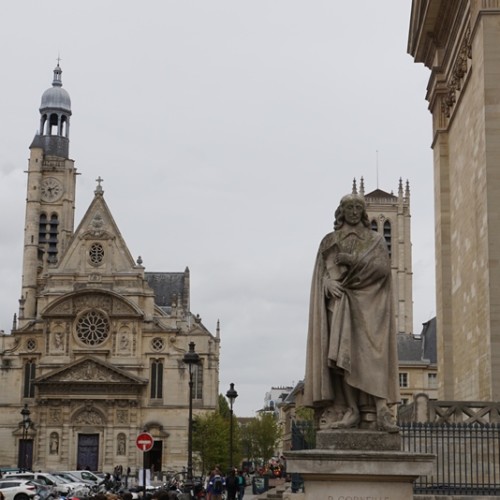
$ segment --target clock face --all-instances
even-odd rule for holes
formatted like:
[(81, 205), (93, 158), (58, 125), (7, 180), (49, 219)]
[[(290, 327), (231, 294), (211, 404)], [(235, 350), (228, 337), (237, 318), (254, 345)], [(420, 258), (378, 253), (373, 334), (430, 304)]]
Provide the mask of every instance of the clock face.
[(63, 191), (62, 184), (55, 178), (50, 177), (43, 180), (41, 187), (41, 194), (42, 200), (47, 201), (56, 201), (61, 196)]

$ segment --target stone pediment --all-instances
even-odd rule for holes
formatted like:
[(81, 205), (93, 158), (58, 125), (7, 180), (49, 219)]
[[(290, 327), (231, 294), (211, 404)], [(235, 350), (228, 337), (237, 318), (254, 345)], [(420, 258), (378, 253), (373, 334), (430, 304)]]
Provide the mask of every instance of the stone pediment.
[(92, 290), (79, 291), (68, 294), (53, 302), (42, 312), (42, 317), (69, 316), (73, 316), (78, 314), (82, 311), (93, 308), (98, 308), (103, 310), (111, 316), (134, 317), (142, 317), (143, 313), (136, 305), (117, 294), (111, 291), (103, 291), (98, 289)]
[(34, 383), (38, 385), (69, 384), (102, 384), (106, 385), (110, 384), (129, 385), (145, 385), (147, 381), (126, 372), (125, 370), (119, 369), (108, 363), (103, 362), (95, 358), (87, 357), (61, 369), (54, 370), (54, 371), (35, 379)]

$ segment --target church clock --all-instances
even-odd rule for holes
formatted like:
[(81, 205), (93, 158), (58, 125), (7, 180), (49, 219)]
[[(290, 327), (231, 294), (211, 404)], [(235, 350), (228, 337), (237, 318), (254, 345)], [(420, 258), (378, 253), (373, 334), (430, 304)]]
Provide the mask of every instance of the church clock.
[(51, 177), (47, 177), (49, 178), (44, 179), (41, 185), (41, 197), (43, 201), (52, 202), (58, 200), (62, 194), (63, 190), (62, 185), (58, 179)]

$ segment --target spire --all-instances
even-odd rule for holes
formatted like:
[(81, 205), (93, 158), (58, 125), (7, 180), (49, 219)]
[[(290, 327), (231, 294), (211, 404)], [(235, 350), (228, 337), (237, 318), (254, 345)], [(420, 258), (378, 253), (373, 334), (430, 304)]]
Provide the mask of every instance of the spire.
[(406, 183), (405, 193), (405, 197), (409, 202), (410, 195), (410, 191), (409, 182), (407, 178)]
[(357, 191), (356, 178), (354, 178), (353, 181), (352, 190), (352, 194), (358, 194)]
[(216, 338), (219, 339), (220, 339), (220, 321), (218, 318), (217, 322), (216, 331)]
[(399, 180), (398, 193), (398, 197), (401, 198), (403, 197), (403, 185), (401, 176)]
[(364, 179), (362, 176), (360, 179), (360, 187), (359, 194), (364, 197), (365, 194)]

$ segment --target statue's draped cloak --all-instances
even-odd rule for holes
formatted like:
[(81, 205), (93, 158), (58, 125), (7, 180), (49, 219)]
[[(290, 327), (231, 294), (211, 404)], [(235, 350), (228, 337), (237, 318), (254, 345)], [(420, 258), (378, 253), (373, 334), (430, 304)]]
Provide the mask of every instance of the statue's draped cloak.
[[(341, 397), (334, 392), (338, 386), (332, 379), (342, 373), (349, 385), (373, 396), (386, 399), (389, 404), (399, 402), (398, 370), (395, 317), (394, 319), (390, 259), (384, 238), (378, 233), (367, 228), (344, 225), (342, 228), (326, 235), (320, 245), (314, 269), (311, 289), (304, 400), (305, 406), (323, 406), (331, 404)], [(337, 280), (345, 290), (340, 299), (327, 297), (324, 284), (324, 277)], [(353, 267), (339, 266), (333, 261), (339, 252), (354, 255), (355, 262)]]

